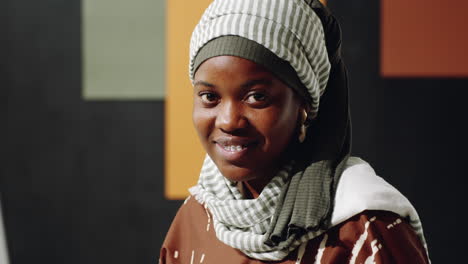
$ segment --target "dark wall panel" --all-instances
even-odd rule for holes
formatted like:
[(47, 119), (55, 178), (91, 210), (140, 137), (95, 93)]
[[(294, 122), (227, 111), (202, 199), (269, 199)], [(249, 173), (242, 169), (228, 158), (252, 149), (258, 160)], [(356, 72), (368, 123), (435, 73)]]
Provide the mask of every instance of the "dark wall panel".
[(5, 222), (12, 263), (155, 263), (159, 254), (159, 248), (180, 201), (164, 201), (163, 195), (164, 103), (160, 101), (136, 102), (84, 102), (81, 97), (81, 60), (80, 1), (24, 1), (7, 1), (7, 32), (4, 39), (7, 43), (7, 83), (1, 84), (7, 92), (6, 117), (7, 142), (4, 146), (7, 154), (6, 164), (2, 164), (1, 190), (3, 198)]
[(433, 263), (455, 263), (459, 262), (463, 248), (462, 238), (468, 236), (468, 232), (461, 227), (464, 214), (464, 195), (466, 191), (466, 165), (468, 142), (468, 128), (465, 123), (467, 119), (466, 99), (468, 95), (468, 79), (390, 79), (385, 81), (378, 97), (379, 105), (378, 112), (380, 118), (376, 121), (378, 129), (378, 171), (412, 201), (422, 219)]

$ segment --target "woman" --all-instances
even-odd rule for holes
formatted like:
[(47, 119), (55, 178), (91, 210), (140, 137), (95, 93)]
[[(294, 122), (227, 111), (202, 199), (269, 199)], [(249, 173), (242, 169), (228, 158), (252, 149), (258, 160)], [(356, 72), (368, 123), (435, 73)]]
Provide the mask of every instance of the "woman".
[(341, 33), (337, 21), (319, 1), (295, 0), (215, 0), (207, 9), (192, 35), (190, 53), (190, 75), (194, 88), (193, 122), (207, 154), (197, 186), (190, 188), (190, 195), (177, 213), (161, 250), (160, 263), (264, 263), (268, 262), (289, 263), (429, 263), (427, 251), (418, 215), (407, 199), (377, 175), (366, 162), (350, 156), (350, 123), (348, 109), (347, 75), (341, 56)]

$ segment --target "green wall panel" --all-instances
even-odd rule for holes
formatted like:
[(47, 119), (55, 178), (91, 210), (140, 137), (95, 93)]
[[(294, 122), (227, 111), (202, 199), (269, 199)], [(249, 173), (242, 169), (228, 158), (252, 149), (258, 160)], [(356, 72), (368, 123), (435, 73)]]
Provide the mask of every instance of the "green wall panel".
[(161, 0), (82, 0), (82, 31), (83, 43), (82, 47), (83, 65), (83, 95), (85, 99), (97, 100), (160, 99), (164, 98), (164, 77), (165, 11), (165, 2)]

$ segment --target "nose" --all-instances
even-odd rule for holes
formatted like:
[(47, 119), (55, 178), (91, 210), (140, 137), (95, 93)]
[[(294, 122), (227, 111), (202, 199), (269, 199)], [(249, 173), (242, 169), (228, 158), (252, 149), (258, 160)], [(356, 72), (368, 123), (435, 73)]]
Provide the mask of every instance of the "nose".
[(240, 130), (244, 129), (248, 126), (248, 122), (244, 114), (243, 107), (238, 104), (234, 102), (227, 102), (220, 105), (216, 120), (216, 127), (220, 129), (226, 133), (233, 133)]

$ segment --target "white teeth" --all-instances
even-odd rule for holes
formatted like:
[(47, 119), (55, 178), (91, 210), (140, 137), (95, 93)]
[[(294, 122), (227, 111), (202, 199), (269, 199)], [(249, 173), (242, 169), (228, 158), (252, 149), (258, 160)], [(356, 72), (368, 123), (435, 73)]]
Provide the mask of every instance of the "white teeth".
[(223, 146), (224, 149), (231, 152), (238, 152), (243, 150), (244, 148), (244, 147), (239, 145), (233, 146), (235, 145), (231, 145), (229, 146)]

